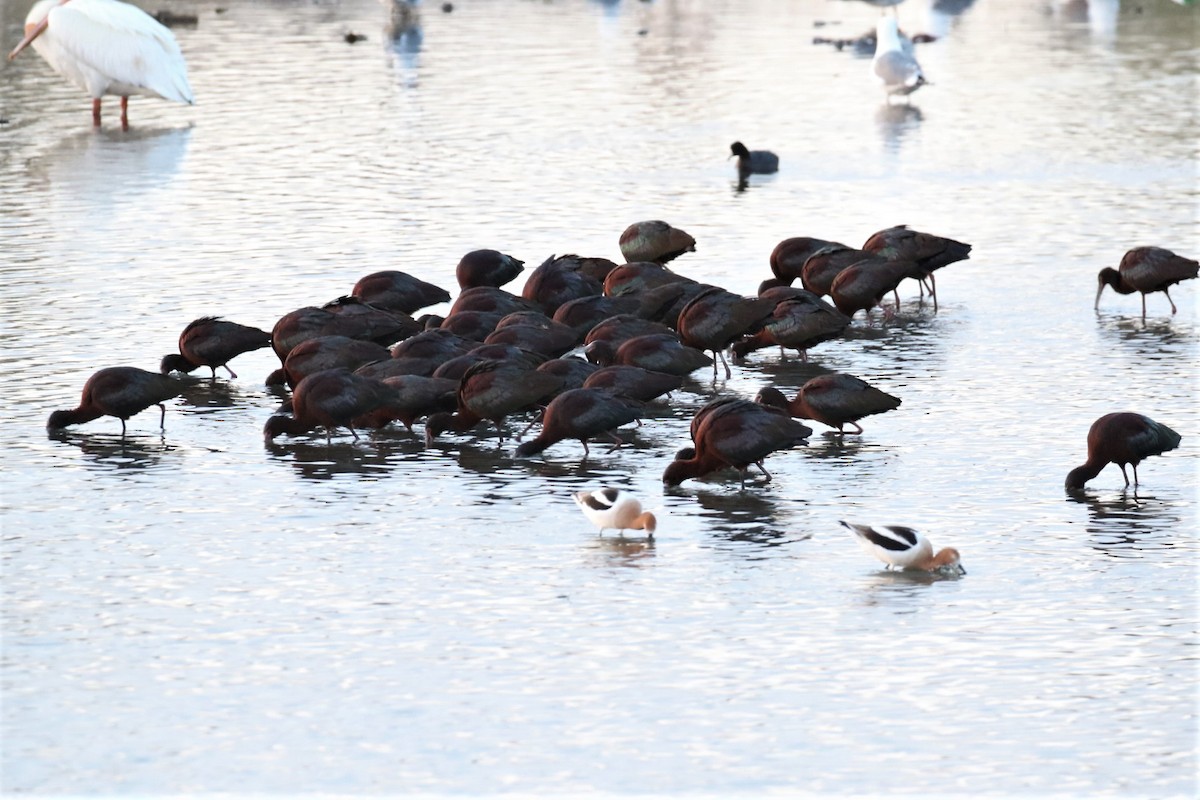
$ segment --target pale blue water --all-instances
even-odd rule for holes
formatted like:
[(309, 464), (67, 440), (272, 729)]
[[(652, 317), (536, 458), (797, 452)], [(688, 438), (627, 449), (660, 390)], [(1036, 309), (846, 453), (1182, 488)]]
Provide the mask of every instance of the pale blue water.
[[(1095, 275), (1133, 245), (1156, 244), (1196, 257), (1196, 11), (1157, 1), (1081, 20), (1056, 4), (980, 0), (947, 18), (917, 0), (900, 6), (900, 26), (944, 35), (916, 49), (932, 84), (890, 110), (868, 77), (869, 61), (810, 41), (868, 31), (878, 13), (865, 4), (814, 0), (678, 3), (495, 0), (421, 5), (419, 32), (389, 41), (385, 5), (354, 1), (169, 5), (199, 15), (197, 27), (177, 30), (199, 102), (191, 108), (135, 97), (126, 134), (108, 108), (103, 129), (91, 131), (88, 99), (28, 52), (0, 72), (0, 253), (4, 384), (2, 790), (15, 794), (686, 794), (1192, 796), (1197, 792), (1197, 282), (1149, 298), (1145, 324), (1137, 297), (1106, 292), (1094, 313)], [(905, 286), (900, 322), (816, 347), (808, 366), (763, 350), (714, 386), (704, 371), (613, 454), (568, 443), (523, 461), (484, 434), (423, 443), (403, 432), (262, 442), (261, 427), (279, 401), (261, 385), (275, 358), (262, 350), (233, 362), (240, 378), (202, 385), (169, 405), (163, 435), (152, 412), (131, 419), (126, 443), (110, 418), (47, 437), (46, 415), (75, 403), (85, 378), (102, 365), (155, 366), (189, 320), (210, 313), (266, 328), (288, 310), (338, 297), (369, 271), (397, 267), (454, 290), (453, 265), (469, 249), (496, 247), (535, 266), (553, 252), (618, 257), (617, 236), (631, 221), (666, 218), (699, 240), (673, 267), (698, 279), (753, 293), (778, 240), (804, 234), (856, 243), (897, 222), (973, 243), (972, 259), (939, 271), (937, 316)], [(904, 399), (899, 411), (864, 420), (865, 435), (836, 441), (821, 424), (808, 447), (768, 458), (772, 484), (720, 475), (665, 493), (659, 479), (696, 409), (717, 391), (750, 395), (769, 382), (789, 392), (819, 370), (849, 371)], [(1077, 503), (1063, 495), (1062, 478), (1083, 459), (1089, 423), (1115, 409), (1145, 412), (1184, 435), (1180, 449), (1142, 463), (1136, 498), (1110, 466)], [(968, 574), (958, 581), (884, 573), (836, 522), (907, 524), (962, 552)], [(596, 536), (568, 494), (607, 483), (632, 489), (662, 517), (656, 542)], [(739, 193), (727, 146), (735, 139), (779, 153), (782, 169)], [(28, 2), (0, 5), (5, 50), (17, 41)]]

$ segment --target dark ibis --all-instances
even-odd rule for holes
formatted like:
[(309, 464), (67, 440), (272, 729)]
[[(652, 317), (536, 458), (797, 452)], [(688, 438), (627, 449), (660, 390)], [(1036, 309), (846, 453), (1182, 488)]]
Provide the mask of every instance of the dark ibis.
[(605, 436), (618, 448), (623, 441), (612, 432), (619, 426), (636, 421), (641, 415), (641, 403), (598, 389), (580, 388), (561, 393), (547, 405), (542, 415), (542, 428), (538, 436), (518, 446), (516, 456), (527, 456), (539, 453), (555, 443), (570, 439), (579, 440), (583, 446), (585, 459), (589, 454), (588, 440), (594, 437)]
[(189, 373), (201, 366), (209, 367), (215, 379), (216, 367), (222, 367), (229, 373), (230, 379), (238, 377), (228, 365), (229, 361), (241, 354), (270, 346), (271, 334), (261, 329), (232, 322), (213, 316), (195, 319), (187, 325), (180, 335), (178, 343), (179, 353), (163, 356), (159, 370), (164, 374), (174, 371)]
[(527, 364), (487, 359), (468, 366), (460, 378), (457, 396), (457, 410), (452, 413), (440, 413), (430, 416), (426, 422), (426, 444), (430, 444), (442, 431), (451, 430), (460, 433), (470, 430), (486, 419), (496, 426), (500, 443), (504, 440), (503, 420), (510, 414), (533, 407), (559, 389), (564, 380), (559, 376), (538, 371)]
[(397, 391), (380, 380), (354, 374), (343, 367), (311, 373), (297, 383), (292, 394), (292, 415), (274, 415), (264, 424), (264, 436), (268, 443), (283, 433), (294, 435), (307, 433), (319, 427), (325, 427), (327, 443), (331, 443), (332, 430), (341, 427), (347, 427), (356, 441), (359, 437), (353, 426), (355, 420), (393, 401)]
[(913, 266), (908, 276), (918, 280), (922, 287), (927, 278), (930, 283), (930, 292), (934, 305), (934, 312), (938, 310), (936, 292), (935, 270), (969, 258), (972, 245), (944, 237), (912, 230), (905, 225), (898, 225), (877, 232), (867, 239), (862, 249), (878, 255), (888, 260), (910, 262)]
[(664, 471), (663, 483), (670, 486), (728, 467), (736, 468), (741, 474), (741, 488), (745, 488), (746, 469), (752, 464), (756, 464), (768, 479), (772, 479), (761, 463), (772, 452), (790, 448), (805, 441), (812, 433), (811, 429), (790, 417), (786, 412), (739, 398), (723, 397), (712, 401), (697, 411), (692, 423), (693, 447), (680, 451)]
[(814, 377), (806, 382), (799, 390), (795, 398), (789, 402), (780, 391), (770, 387), (762, 389), (755, 398), (758, 402), (787, 411), (790, 415), (798, 418), (815, 420), (837, 429), (839, 434), (844, 434), (843, 425), (850, 424), (857, 429), (851, 433), (861, 434), (863, 430), (857, 421), (864, 417), (893, 410), (901, 405), (902, 400), (870, 385), (857, 377), (842, 373), (833, 373)]
[(583, 271), (583, 261), (576, 255), (552, 256), (531, 272), (522, 291), (522, 297), (538, 304), (547, 315), (552, 315), (564, 303), (584, 297), (602, 295), (604, 278), (597, 280), (592, 274)]
[(770, 267), (775, 279), (783, 285), (791, 285), (795, 280), (800, 279), (803, 267), (809, 258), (824, 247), (834, 246), (840, 248), (846, 246), (836, 242), (810, 237), (792, 237), (780, 241), (773, 250), (769, 258)]
[(469, 252), (462, 257), (456, 267), (456, 279), (461, 290), (465, 290), (476, 287), (500, 287), (512, 281), (523, 271), (524, 262), (511, 256), (492, 249), (482, 249)]
[[(807, 361), (807, 350), (823, 342), (839, 337), (850, 324), (850, 318), (816, 295), (805, 290), (788, 287), (777, 287), (759, 296), (775, 303), (771, 318), (764, 323), (761, 330), (746, 338), (732, 344), (731, 349), (734, 357), (743, 358), (752, 351), (773, 345), (797, 350), (803, 360)], [(786, 293), (786, 299), (774, 301), (774, 296)]]
[(1102, 292), (1107, 285), (1120, 294), (1142, 293), (1142, 320), (1146, 318), (1146, 294), (1161, 291), (1165, 294), (1171, 306), (1172, 316), (1178, 311), (1169, 294), (1169, 287), (1185, 280), (1197, 278), (1200, 262), (1180, 256), (1165, 248), (1148, 246), (1131, 249), (1125, 253), (1117, 269), (1105, 268), (1099, 272), (1095, 306), (1097, 310)]
[(648, 220), (635, 223), (625, 229), (619, 239), (620, 252), (627, 262), (651, 262), (665, 264), (683, 254), (695, 251), (695, 239), (684, 231), (660, 220)]
[(1102, 416), (1092, 424), (1087, 437), (1088, 455), (1085, 463), (1070, 471), (1066, 478), (1065, 487), (1068, 492), (1082, 489), (1086, 482), (1094, 478), (1111, 462), (1120, 466), (1125, 480), (1125, 487), (1130, 486), (1125, 464), (1132, 464), (1134, 475), (1134, 487), (1138, 485), (1137, 465), (1147, 457), (1162, 454), (1178, 447), (1182, 437), (1172, 429), (1145, 416), (1134, 412), (1117, 412)]
[(648, 370), (681, 376), (685, 376), (699, 368), (713, 364), (712, 360), (700, 350), (684, 345), (675, 334), (650, 334), (634, 337), (625, 341), (615, 348), (606, 340), (596, 340), (584, 350), (588, 361), (602, 365), (623, 364), (641, 367)]
[(57, 430), (67, 426), (85, 423), (103, 416), (117, 417), (121, 422), (123, 438), (126, 433), (126, 420), (150, 406), (157, 405), (160, 409), (160, 428), (165, 428), (165, 401), (178, 396), (184, 388), (184, 382), (162, 374), (127, 366), (102, 368), (89, 377), (83, 388), (79, 405), (75, 408), (54, 411), (48, 419), (47, 430)]
[[(676, 323), (676, 329), (683, 344), (701, 351), (711, 351), (722, 364), (727, 379), (731, 377), (731, 371), (723, 355), (723, 350), (733, 342), (752, 332), (757, 332), (770, 317), (776, 305), (769, 300), (757, 297), (744, 297), (718, 287), (711, 287), (693, 297), (680, 311)], [(714, 379), (718, 374), (715, 360), (713, 366)]]

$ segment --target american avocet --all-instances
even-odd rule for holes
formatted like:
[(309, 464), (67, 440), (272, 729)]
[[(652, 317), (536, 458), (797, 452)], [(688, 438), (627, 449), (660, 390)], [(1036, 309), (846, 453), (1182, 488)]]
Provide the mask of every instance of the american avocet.
[(961, 566), (959, 552), (953, 548), (943, 548), (935, 554), (931, 543), (924, 535), (910, 528), (901, 526), (869, 526), (840, 521), (842, 525), (852, 531), (863, 550), (891, 567), (895, 566), (903, 569), (964, 574), (966, 570)]
[(624, 490), (612, 487), (604, 487), (590, 491), (581, 491), (573, 493), (572, 498), (586, 516), (602, 532), (607, 529), (627, 530), (644, 530), (649, 538), (653, 538), (657, 525), (657, 519), (652, 513), (643, 511), (640, 501), (630, 493)]

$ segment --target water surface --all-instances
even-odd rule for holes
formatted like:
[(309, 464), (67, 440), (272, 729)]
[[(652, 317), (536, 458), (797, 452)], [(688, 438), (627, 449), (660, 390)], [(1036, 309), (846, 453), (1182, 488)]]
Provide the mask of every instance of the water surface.
[[(916, 50), (933, 85), (890, 107), (868, 77), (869, 60), (811, 42), (814, 36), (858, 36), (877, 16), (867, 4), (818, 0), (459, 2), (449, 15), (422, 3), (418, 26), (389, 36), (386, 6), (347, 2), (188, 3), (199, 25), (177, 30), (199, 101), (191, 108), (135, 97), (130, 131), (91, 129), (87, 98), (29, 52), (0, 71), (0, 254), (5, 415), (3, 481), (3, 790), (23, 794), (347, 793), (961, 794), (1171, 797), (1197, 793), (1197, 282), (1147, 301), (1107, 292), (1094, 312), (1095, 273), (1140, 243), (1196, 254), (1196, 12), (1166, 2), (1093, 4), (1090, 19), (1057, 4), (980, 0), (951, 15), (914, 0), (900, 7), (901, 26), (942, 35)], [(452, 289), (455, 262), (469, 249), (495, 247), (535, 265), (554, 252), (619, 258), (616, 237), (631, 221), (662, 217), (694, 234), (699, 246), (673, 266), (694, 278), (752, 294), (779, 239), (807, 234), (854, 244), (897, 222), (973, 243), (972, 259), (940, 271), (938, 315), (906, 285), (898, 321), (814, 348), (808, 365), (765, 349), (716, 383), (703, 371), (612, 454), (567, 443), (525, 460), (484, 433), (424, 444), (403, 431), (262, 442), (261, 427), (279, 400), (262, 386), (274, 358), (263, 350), (233, 362), (240, 378), (201, 382), (168, 406), (165, 433), (150, 411), (132, 419), (124, 443), (112, 418), (46, 436), (46, 415), (74, 403), (88, 374), (116, 363), (154, 368), (190, 319), (213, 313), (268, 329), (284, 312), (344, 295), (363, 274), (395, 267)], [(696, 409), (714, 394), (795, 388), (821, 371), (849, 371), (904, 399), (899, 411), (865, 420), (863, 437), (831, 438), (821, 424), (808, 447), (770, 457), (771, 484), (721, 474), (664, 492), (659, 479)], [(1087, 426), (1112, 410), (1140, 410), (1182, 433), (1180, 449), (1142, 464), (1136, 496), (1110, 466), (1075, 500), (1061, 490), (1066, 471), (1084, 460)], [(883, 572), (837, 524), (838, 519), (913, 526), (962, 551), (968, 574), (958, 581)], [(595, 536), (568, 493), (606, 483), (632, 489), (663, 517), (656, 541)], [(778, 152), (783, 169), (739, 191), (727, 148), (734, 139)], [(0, 6), (4, 42), (16, 42), (28, 1)]]

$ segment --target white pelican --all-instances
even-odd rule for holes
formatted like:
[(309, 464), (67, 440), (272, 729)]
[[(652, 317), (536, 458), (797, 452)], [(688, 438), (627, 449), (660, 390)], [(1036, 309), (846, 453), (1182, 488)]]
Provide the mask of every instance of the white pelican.
[(134, 94), (147, 95), (192, 104), (193, 94), (187, 78), (185, 61), (172, 32), (139, 8), (116, 0), (41, 0), (32, 7), (25, 21), (25, 36), (7, 57), (11, 60), (30, 44), (54, 70), (88, 92), (93, 99), (93, 125), (100, 126), (101, 96), (108, 94), (121, 96), (121, 127), (128, 128), (127, 109), (128, 97)]
[(961, 565), (959, 552), (953, 548), (943, 548), (935, 554), (931, 543), (924, 535), (910, 528), (901, 526), (869, 526), (840, 521), (842, 525), (851, 531), (864, 551), (891, 567), (913, 570), (965, 574), (965, 570)]
[(880, 79), (889, 97), (894, 94), (907, 95), (926, 83), (920, 66), (914, 57), (904, 49), (895, 19), (883, 15), (877, 23), (876, 36), (877, 41), (873, 65), (874, 74)]

